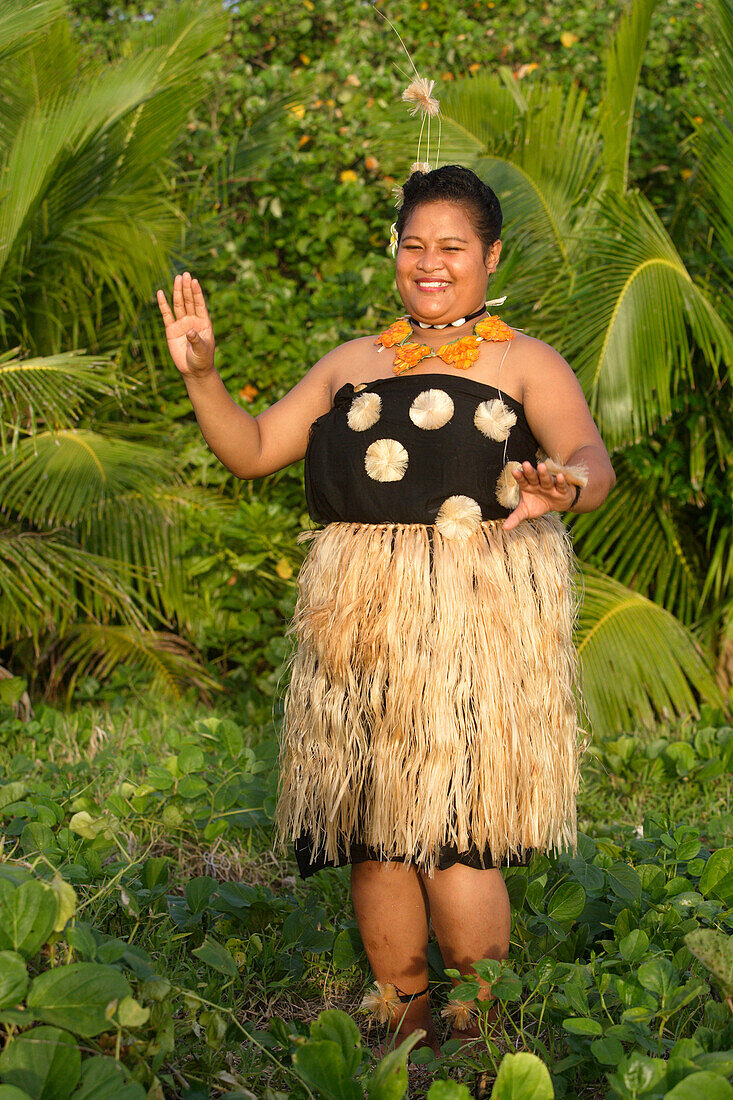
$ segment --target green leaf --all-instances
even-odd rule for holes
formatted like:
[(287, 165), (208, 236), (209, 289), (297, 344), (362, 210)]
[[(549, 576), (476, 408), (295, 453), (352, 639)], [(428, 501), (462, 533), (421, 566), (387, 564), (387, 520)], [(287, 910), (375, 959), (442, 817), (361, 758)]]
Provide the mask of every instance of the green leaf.
[(347, 970), (353, 967), (357, 962), (359, 957), (354, 948), (353, 942), (348, 930), (345, 929), (338, 933), (335, 939), (333, 947), (333, 965), (335, 970)]
[(363, 1089), (353, 1079), (347, 1068), (340, 1044), (331, 1040), (315, 1040), (311, 1039), (297, 1049), (293, 1055), (293, 1067), (302, 1081), (316, 1089), (328, 1100), (363, 1100)]
[(624, 1049), (619, 1039), (615, 1037), (606, 1037), (595, 1039), (591, 1044), (591, 1051), (596, 1059), (603, 1065), (618, 1065), (624, 1056)]
[(500, 1065), (491, 1096), (493, 1100), (526, 1100), (530, 1097), (534, 1100), (553, 1100), (554, 1092), (549, 1071), (542, 1061), (536, 1056), (527, 1052), (517, 1054), (505, 1053)]
[(733, 905), (733, 848), (723, 848), (713, 853), (708, 860), (699, 881), (699, 889), (702, 894), (707, 897), (711, 895), (718, 898), (728, 906)]
[(0, 1008), (6, 1008), (20, 1003), (24, 998), (28, 984), (28, 975), (26, 965), (22, 957), (17, 953), (6, 951), (0, 951)]
[(96, 1056), (85, 1060), (82, 1065), (81, 1082), (77, 1090), (73, 1094), (70, 1100), (145, 1100), (147, 1094), (145, 1088), (137, 1082), (130, 1079), (129, 1071), (119, 1062), (110, 1057)]
[(423, 1030), (418, 1029), (400, 1044), (397, 1048), (382, 1059), (366, 1082), (366, 1090), (370, 1100), (402, 1100), (408, 1086), (407, 1058), (410, 1052), (425, 1035)]
[(0, 704), (13, 707), (19, 702), (27, 688), (27, 682), (21, 677), (15, 676), (11, 676), (0, 680)]
[(569, 1034), (583, 1036), (600, 1036), (603, 1032), (603, 1028), (599, 1021), (591, 1018), (577, 1017), (572, 1017), (564, 1019), (561, 1025)]
[(196, 956), (213, 969), (226, 976), (232, 978), (238, 976), (238, 969), (230, 952), (221, 944), (208, 935), (200, 947), (193, 950), (192, 954)]
[(204, 766), (204, 756), (203, 752), (199, 747), (191, 745), (184, 745), (181, 749), (178, 755), (178, 766), (183, 775), (201, 771)]
[(202, 913), (206, 910), (219, 885), (216, 880), (208, 876), (201, 876), (189, 881), (185, 888), (185, 895), (187, 904), (192, 914)]
[(58, 908), (54, 929), (55, 933), (63, 931), (69, 921), (76, 911), (77, 901), (75, 892), (72, 886), (64, 880), (61, 874), (57, 872), (51, 883), (51, 888), (56, 896)]
[(0, 1074), (5, 1085), (13, 1085), (29, 1094), (36, 1100), (67, 1100), (79, 1080), (81, 1068), (81, 1055), (74, 1039), (68, 1032), (52, 1027), (37, 1027), (23, 1033), (7, 1043), (0, 1057)]
[(98, 1035), (109, 1026), (110, 1012), (114, 1010), (114, 1003), (130, 995), (130, 986), (119, 970), (107, 965), (82, 962), (59, 967), (41, 974), (33, 980), (27, 1000), (27, 1004), (37, 1017), (45, 1022), (69, 1028), (76, 1034), (86, 1037)]
[(585, 907), (586, 895), (583, 886), (576, 882), (568, 882), (561, 885), (552, 895), (549, 902), (547, 912), (548, 916), (559, 922), (572, 921), (578, 918)]
[(665, 1094), (665, 1100), (699, 1100), (703, 1097), (707, 1100), (733, 1100), (733, 1088), (723, 1076), (707, 1071), (700, 1071), (689, 1075), (681, 1081)]
[(671, 962), (664, 958), (654, 958), (640, 965), (636, 972), (637, 979), (644, 988), (658, 995), (664, 1003), (679, 981), (678, 972)]
[(625, 961), (632, 965), (641, 961), (646, 955), (649, 945), (649, 937), (643, 929), (635, 929), (622, 939), (619, 945), (619, 950), (622, 957)]
[(2, 1084), (0, 1087), (0, 1100), (35, 1100), (27, 1092), (12, 1085)]
[(663, 759), (669, 761), (675, 774), (682, 777), (688, 775), (696, 766), (699, 762), (699, 760), (693, 746), (686, 742), (680, 741), (670, 743), (663, 755)]
[(642, 888), (641, 879), (634, 868), (622, 862), (616, 862), (607, 872), (610, 884), (615, 894), (624, 900), (637, 901), (641, 900)]
[(35, 880), (30, 880), (17, 887), (5, 880), (0, 880), (0, 949), (11, 949), (30, 959), (45, 944), (53, 931), (56, 922), (58, 906), (56, 896), (50, 888)]
[(141, 1027), (147, 1022), (150, 1016), (150, 1008), (143, 1008), (135, 998), (131, 996), (126, 996), (119, 1003), (115, 1015), (116, 1019), (122, 1027), (129, 1028)]
[(471, 1100), (471, 1094), (466, 1086), (452, 1081), (442, 1080), (432, 1082), (427, 1094), (427, 1100)]
[(715, 929), (697, 929), (687, 934), (684, 939), (685, 945), (710, 971), (722, 993), (727, 997), (733, 997), (733, 937)]
[(511, 1001), (521, 999), (523, 984), (521, 977), (510, 969), (504, 968), (496, 981), (492, 984), (492, 991), (496, 997), (502, 1001)]
[(316, 1021), (312, 1023), (310, 1029), (311, 1035), (314, 1040), (329, 1040), (335, 1042), (340, 1048), (348, 1074), (353, 1074), (361, 1062), (361, 1039), (359, 1031), (353, 1019), (343, 1011), (337, 1010), (325, 1010), (320, 1013)]

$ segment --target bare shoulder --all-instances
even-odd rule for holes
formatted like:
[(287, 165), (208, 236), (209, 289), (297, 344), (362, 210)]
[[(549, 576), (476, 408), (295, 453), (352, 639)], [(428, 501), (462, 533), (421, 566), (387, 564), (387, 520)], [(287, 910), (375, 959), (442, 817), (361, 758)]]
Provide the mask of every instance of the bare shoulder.
[(575, 390), (581, 388), (570, 365), (558, 351), (546, 342), (523, 333), (516, 333), (513, 350), (516, 366), (521, 383), (524, 400), (539, 397), (550, 388), (559, 387)]
[(357, 337), (334, 348), (321, 362), (327, 361), (332, 395), (347, 382), (358, 382), (362, 380), (365, 370), (373, 374), (375, 364), (379, 362), (378, 350), (376, 344), (376, 335)]
[(569, 364), (558, 351), (549, 344), (542, 340), (522, 332), (516, 332), (514, 343), (514, 350), (519, 353), (522, 359), (531, 370), (545, 366), (561, 370), (570, 370)]

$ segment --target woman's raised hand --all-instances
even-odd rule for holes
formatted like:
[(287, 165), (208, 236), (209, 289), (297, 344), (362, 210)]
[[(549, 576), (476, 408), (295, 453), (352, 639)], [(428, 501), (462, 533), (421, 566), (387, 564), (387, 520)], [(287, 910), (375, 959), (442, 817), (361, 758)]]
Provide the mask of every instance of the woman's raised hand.
[(526, 460), (519, 469), (511, 471), (521, 491), (519, 504), (504, 521), (503, 528), (509, 530), (519, 525), (524, 520), (538, 517), (552, 510), (563, 511), (569, 508), (575, 496), (575, 486), (570, 484), (562, 473), (551, 474), (543, 462), (539, 462), (536, 468)]
[(201, 377), (214, 371), (215, 340), (203, 293), (199, 283), (188, 271), (174, 278), (172, 311), (162, 290), (157, 291), (157, 300), (165, 324), (166, 336), (170, 353), (177, 368), (185, 376)]

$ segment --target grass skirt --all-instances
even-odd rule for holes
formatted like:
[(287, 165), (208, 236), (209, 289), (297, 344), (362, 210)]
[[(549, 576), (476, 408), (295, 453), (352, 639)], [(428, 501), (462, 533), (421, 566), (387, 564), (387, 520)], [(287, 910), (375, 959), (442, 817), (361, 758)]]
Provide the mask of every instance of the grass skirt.
[(466, 538), (448, 538), (432, 525), (335, 523), (302, 536), (313, 540), (299, 577), (299, 594), (290, 631), (297, 643), (286, 697), (277, 819), (282, 841), (308, 834), (329, 860), (356, 841), (377, 849), (385, 859), (405, 856), (430, 875), (441, 845), (489, 847), (496, 865), (530, 850), (576, 849), (576, 798), (581, 749), (574, 692), (577, 660), (571, 636), (577, 609), (574, 561), (569, 535), (556, 514), (550, 513), (505, 532), (500, 521), (484, 521)]

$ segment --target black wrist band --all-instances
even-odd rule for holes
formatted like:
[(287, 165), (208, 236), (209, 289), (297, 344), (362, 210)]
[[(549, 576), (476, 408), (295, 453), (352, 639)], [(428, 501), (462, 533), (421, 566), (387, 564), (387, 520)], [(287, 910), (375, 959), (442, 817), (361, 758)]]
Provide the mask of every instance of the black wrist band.
[(573, 500), (566, 510), (571, 510), (577, 503), (580, 494), (581, 488), (580, 484), (576, 484), (575, 489), (575, 495)]

